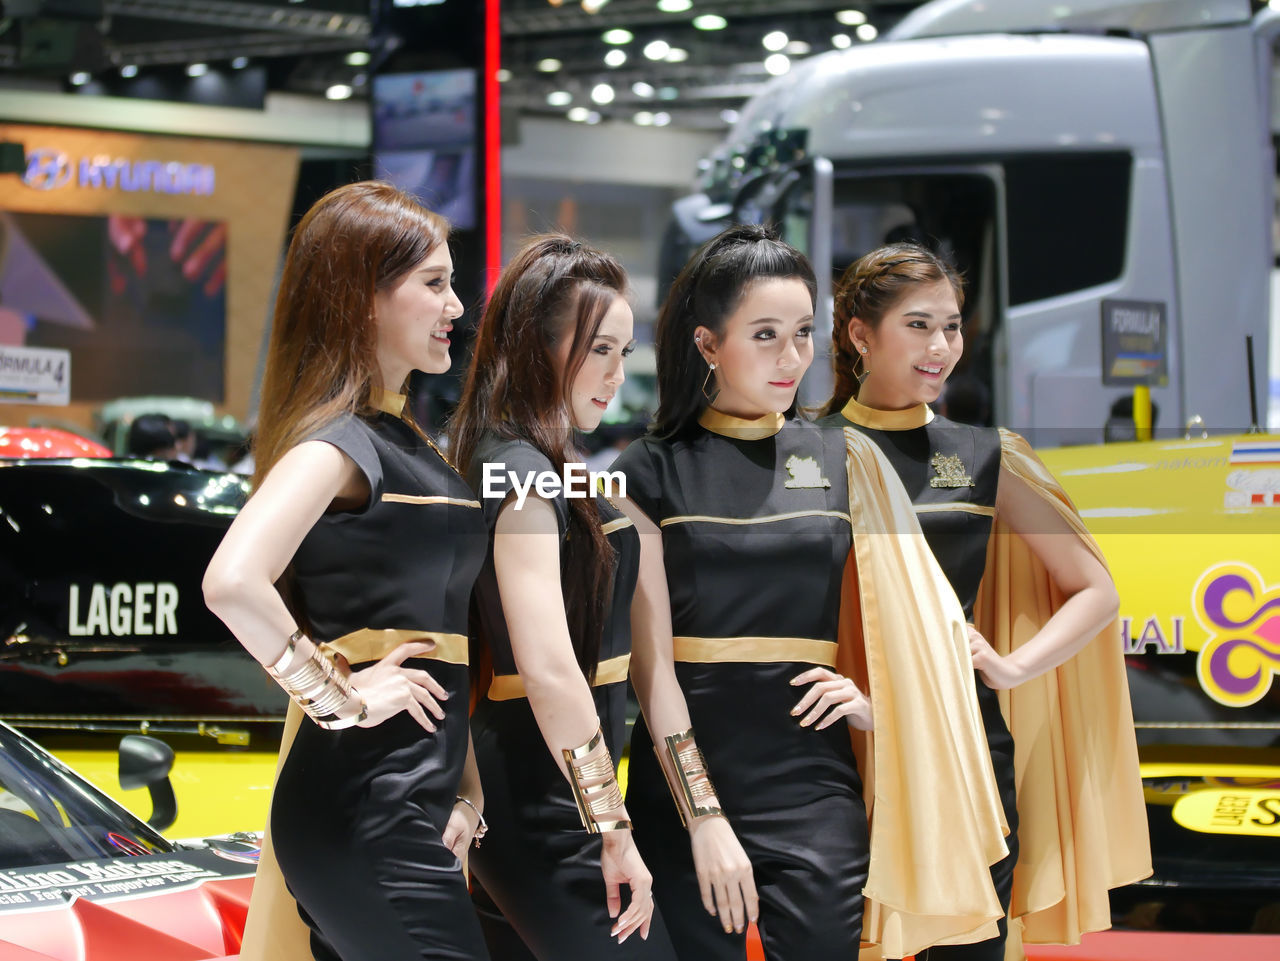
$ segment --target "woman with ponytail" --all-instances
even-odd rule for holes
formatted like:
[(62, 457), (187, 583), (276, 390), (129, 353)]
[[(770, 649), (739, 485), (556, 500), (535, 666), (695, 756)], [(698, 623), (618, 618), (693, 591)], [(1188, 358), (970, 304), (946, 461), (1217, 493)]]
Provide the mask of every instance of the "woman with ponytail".
[(676, 279), (657, 323), (659, 408), (648, 435), (630, 446), (614, 464), (627, 479), (627, 506), (644, 543), (636, 604), (633, 680), (644, 713), (632, 735), (628, 793), (641, 849), (654, 871), (656, 893), (672, 943), (685, 961), (743, 959), (748, 922), (757, 922), (770, 961), (832, 961), (857, 957), (868, 849), (866, 816), (847, 724), (870, 726), (870, 704), (852, 682), (833, 671), (841, 572), (850, 548), (842, 438), (824, 445), (823, 434), (795, 416), (796, 388), (812, 360), (815, 277), (805, 257), (760, 226), (728, 228), (700, 249)]
[(227, 532), (204, 576), (206, 602), (291, 697), (264, 846), (239, 957), (252, 961), (428, 959), (479, 961), (488, 957), (460, 867), (484, 807), (470, 747), (468, 720), (467, 620), (469, 595), (485, 554), (484, 519), (466, 484), (409, 416), (402, 392), (412, 370), (442, 374), (449, 366), (450, 330), (463, 309), (453, 290), (447, 223), (389, 184), (368, 181), (342, 187), (321, 198), (299, 222), (286, 255), (262, 387), (254, 494)]
[[(1030, 941), (1075, 943), (1082, 932), (1110, 927), (1107, 889), (1149, 875), (1150, 858), (1130, 707), (1116, 618), (1118, 598), (1101, 554), (1066, 495), (1021, 437), (1007, 431), (954, 423), (930, 411), (962, 353), (963, 283), (954, 266), (916, 244), (893, 244), (870, 252), (847, 269), (837, 291), (833, 335), (835, 391), (818, 424), (830, 428), (854, 427), (875, 443), (891, 463), (911, 496), (929, 544), (962, 605), (969, 635), (977, 701), (1008, 827), (1008, 855), (991, 867), (991, 878), (1004, 913), (1019, 920), (1013, 933)], [(959, 943), (935, 946), (918, 955), (931, 961), (995, 961), (1022, 955), (1003, 918)]]
[(612, 762), (624, 748), (627, 669), (630, 651), (629, 607), (639, 561), (637, 532), (605, 494), (586, 485), (575, 432), (594, 430), (624, 379), (623, 362), (634, 346), (625, 272), (613, 257), (557, 234), (527, 241), (502, 272), (481, 320), (461, 401), (451, 423), (452, 452), (481, 498), (491, 545), (475, 590), (472, 615), (475, 637), (493, 673), (481, 677), (472, 723), (492, 828), (472, 858), (473, 896), (494, 959), (553, 961), (571, 958), (666, 959), (662, 937), (648, 940), (653, 914), (650, 874), (636, 849)]

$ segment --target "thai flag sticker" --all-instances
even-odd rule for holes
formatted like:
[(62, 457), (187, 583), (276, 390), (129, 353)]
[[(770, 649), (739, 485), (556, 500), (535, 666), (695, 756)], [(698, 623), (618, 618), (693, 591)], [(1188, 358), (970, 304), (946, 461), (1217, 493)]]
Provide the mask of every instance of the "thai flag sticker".
[(1280, 465), (1280, 440), (1256, 442), (1233, 442), (1230, 464), (1235, 465)]

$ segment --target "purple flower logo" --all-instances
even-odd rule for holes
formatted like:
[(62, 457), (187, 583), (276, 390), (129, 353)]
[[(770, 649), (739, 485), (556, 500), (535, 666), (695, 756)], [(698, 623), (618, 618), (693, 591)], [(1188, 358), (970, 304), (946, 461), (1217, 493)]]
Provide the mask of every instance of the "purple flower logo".
[(1197, 672), (1202, 688), (1215, 701), (1231, 707), (1244, 707), (1258, 702), (1270, 689), (1274, 674), (1280, 671), (1280, 585), (1267, 586), (1256, 570), (1245, 564), (1229, 563), (1215, 566), (1202, 575), (1193, 592), (1196, 617), (1209, 636), (1198, 655)]

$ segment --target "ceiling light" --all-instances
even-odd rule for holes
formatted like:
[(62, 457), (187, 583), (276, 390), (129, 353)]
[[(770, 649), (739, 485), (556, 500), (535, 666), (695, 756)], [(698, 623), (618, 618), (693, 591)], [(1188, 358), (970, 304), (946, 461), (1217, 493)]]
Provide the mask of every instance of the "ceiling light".
[(71, 74), (69, 79), (71, 84), (75, 86), (82, 86), (88, 83), (91, 78), (91, 74), (87, 72), (81, 71)]
[(721, 110), (720, 116), (721, 120), (728, 124), (733, 124), (737, 122), (739, 118), (739, 114), (737, 110), (729, 109)]
[(679, 63), (689, 60), (689, 52), (685, 49), (677, 47), (672, 47), (664, 58), (666, 62), (673, 63)]
[(627, 59), (627, 55), (624, 50), (615, 48), (608, 51), (604, 57), (604, 61), (607, 66), (614, 67), (618, 67), (626, 63)]
[(615, 96), (614, 88), (610, 84), (604, 83), (600, 83), (593, 87), (590, 94), (591, 98), (594, 102), (602, 105), (610, 103), (614, 100)]
[(664, 40), (654, 40), (644, 46), (643, 51), (645, 57), (652, 60), (664, 60), (671, 48), (669, 43)]
[(837, 49), (846, 49), (852, 46), (852, 39), (849, 35), (841, 33), (831, 36), (831, 42), (832, 46)]
[(605, 32), (602, 36), (603, 41), (607, 44), (614, 45), (621, 45), (629, 43), (633, 38), (632, 32), (624, 28), (614, 28)]
[(249, 58), (244, 56), (239, 56), (232, 59), (230, 63), (232, 68), (238, 70), (246, 68), (249, 63)]
[(578, 106), (570, 109), (566, 115), (569, 120), (575, 122), (585, 122), (590, 114), (590, 111), (585, 106)]
[(204, 63), (192, 63), (186, 68), (186, 72), (189, 77), (199, 77), (205, 75), (208, 71), (208, 66)]
[(717, 14), (704, 14), (698, 16), (693, 19), (692, 24), (696, 29), (707, 31), (711, 31), (723, 29), (727, 26), (727, 19)]
[(789, 41), (787, 34), (782, 31), (772, 31), (764, 36), (762, 40), (763, 46), (768, 50), (775, 52), (781, 51), (786, 46)]
[(587, 14), (595, 14), (610, 1), (608, 0), (581, 0), (580, 6)]
[(785, 54), (779, 53), (774, 53), (764, 59), (764, 67), (769, 74), (775, 76), (781, 76), (789, 71), (791, 64), (789, 59)]
[(366, 66), (370, 61), (371, 57), (369, 52), (361, 50), (352, 51), (346, 55), (345, 60), (346, 64), (350, 66)]
[(537, 62), (537, 69), (542, 72), (556, 72), (562, 68), (562, 62), (555, 58), (545, 58)]
[(335, 84), (328, 87), (325, 92), (326, 99), (331, 100), (344, 100), (350, 98), (353, 92), (353, 88), (347, 84)]
[(678, 99), (679, 95), (678, 89), (672, 86), (664, 86), (658, 90), (658, 98), (667, 101)]
[(565, 90), (556, 90), (547, 94), (546, 101), (549, 106), (558, 107), (562, 107), (567, 106), (572, 103), (573, 97), (572, 92)]
[(863, 24), (858, 26), (855, 32), (859, 40), (867, 42), (877, 39), (878, 31), (876, 27), (870, 24)]
[(585, 121), (587, 124), (594, 125), (600, 123), (603, 118), (599, 112), (593, 110), (588, 112)]
[(860, 10), (848, 9), (836, 11), (835, 16), (838, 22), (844, 25), (850, 26), (854, 26), (867, 23), (867, 15)]
[(499, 83), (505, 83), (511, 80), (513, 75), (509, 69), (505, 68), (500, 68), (496, 71), (495, 78)]
[(659, 112), (654, 114), (653, 119), (653, 125), (658, 126), (667, 126), (671, 121), (671, 116), (666, 112)]
[(670, 13), (680, 13), (689, 10), (692, 6), (692, 0), (658, 0), (657, 7), (661, 12)]
[(649, 83), (642, 81), (638, 81), (632, 84), (631, 90), (634, 95), (643, 99), (652, 98), (655, 94), (655, 88)]
[(802, 40), (791, 40), (783, 49), (788, 55), (797, 56), (802, 56), (810, 53), (811, 49), (810, 44)]
[(653, 113), (646, 111), (640, 111), (635, 114), (632, 119), (635, 124), (642, 126), (649, 126), (653, 124), (654, 117)]
[(122, 77), (131, 78), (137, 76), (139, 69), (137, 65), (131, 64), (120, 67), (120, 73)]

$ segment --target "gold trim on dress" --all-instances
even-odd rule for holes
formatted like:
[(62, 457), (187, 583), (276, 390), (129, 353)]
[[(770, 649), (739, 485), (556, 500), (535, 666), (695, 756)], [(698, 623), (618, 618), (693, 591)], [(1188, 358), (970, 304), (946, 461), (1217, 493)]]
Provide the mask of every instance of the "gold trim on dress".
[(784, 513), (751, 518), (737, 518), (706, 515), (681, 515), (669, 517), (659, 522), (661, 528), (676, 524), (701, 522), (734, 525), (751, 525), (777, 522), (805, 517), (820, 516), (834, 517), (848, 522), (850, 518), (847, 513), (837, 511), (819, 510), (809, 510)]
[(708, 431), (738, 440), (760, 440), (777, 434), (782, 428), (785, 421), (783, 414), (775, 412), (753, 419), (738, 418), (707, 406), (699, 417), (699, 424)]
[(439, 495), (426, 496), (390, 493), (384, 493), (381, 498), (382, 502), (418, 505), (450, 505), (478, 509), (482, 507), (481, 502), (474, 500), (467, 500)]
[(841, 411), (842, 416), (853, 423), (872, 429), (883, 430), (906, 430), (922, 427), (930, 423), (934, 418), (934, 412), (924, 403), (902, 410), (883, 410), (862, 405), (852, 397)]
[(406, 395), (379, 387), (373, 387), (370, 392), (369, 403), (376, 409), (397, 418), (401, 417), (407, 400)]
[(836, 661), (837, 643), (832, 641), (802, 638), (770, 637), (737, 637), (719, 638), (673, 637), (674, 661), (690, 663), (746, 662), (756, 663), (804, 662), (834, 668)]
[(412, 642), (432, 642), (435, 646), (426, 653), (416, 656), (466, 666), (469, 662), (469, 649), (468, 638), (463, 635), (421, 630), (381, 629), (365, 628), (319, 645), (323, 648), (343, 655), (352, 665), (381, 659), (402, 644)]
[[(629, 671), (630, 653), (599, 661), (593, 687), (598, 687), (621, 682), (627, 679)], [(500, 701), (519, 699), (527, 696), (523, 680), (519, 674), (494, 675), (487, 695), (490, 700)]]
[(915, 514), (937, 513), (954, 511), (986, 516), (994, 517), (996, 512), (994, 507), (965, 502), (952, 502), (954, 503), (924, 504), (914, 505)]
[(603, 524), (601, 528), (602, 534), (607, 535), (614, 532), (634, 525), (629, 517), (621, 517)]

